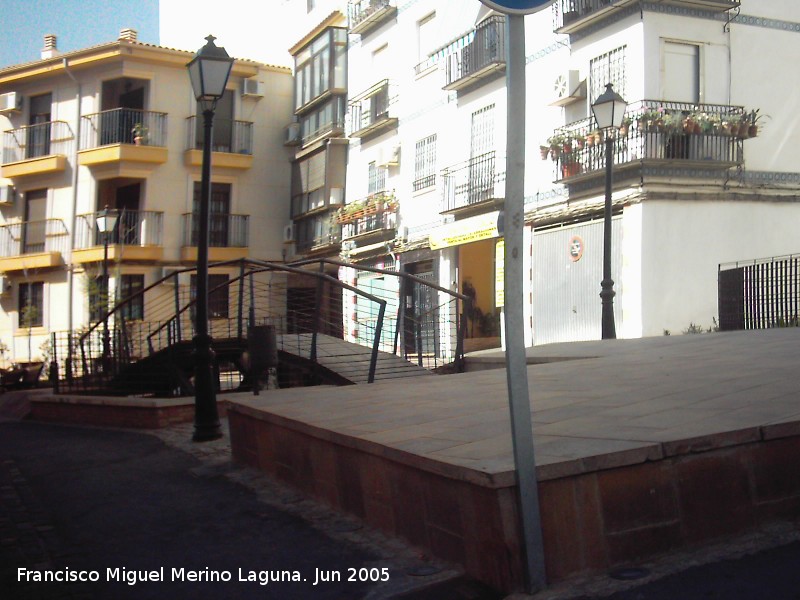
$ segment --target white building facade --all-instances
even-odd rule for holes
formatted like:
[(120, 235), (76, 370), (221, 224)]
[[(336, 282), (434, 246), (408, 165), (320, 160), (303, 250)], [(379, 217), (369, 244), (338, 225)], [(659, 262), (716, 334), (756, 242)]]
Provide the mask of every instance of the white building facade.
[[(202, 125), (185, 66), (195, 53), (139, 43), (133, 30), (123, 30), (118, 41), (61, 54), (52, 35), (40, 60), (0, 69), (0, 128), (3, 132), (0, 172), (0, 269), (4, 286), (0, 302), (0, 334), (8, 360), (23, 361), (43, 359), (51, 332), (81, 331), (98, 320), (98, 285), (116, 300), (138, 293), (170, 272), (195, 265), (197, 250), (197, 208), (202, 157)], [(217, 105), (212, 151), (211, 261), (251, 258), (280, 261), (290, 179), (286, 169), (287, 152), (283, 146), (284, 125), (291, 115), (292, 86), (290, 69), (237, 59), (225, 95)], [(104, 260), (104, 236), (98, 231), (97, 216), (107, 207), (119, 215), (115, 230), (108, 234), (107, 282), (98, 281)], [(130, 308), (129, 320), (147, 320), (150, 311), (144, 295), (141, 303)], [(212, 269), (213, 282), (233, 276), (235, 269)], [(224, 318), (225, 299), (220, 299), (218, 318)], [(189, 276), (179, 284), (190, 287)], [(166, 284), (162, 293), (173, 294)]]
[[(791, 254), (798, 249), (790, 233), (799, 215), (800, 174), (785, 147), (799, 126), (793, 117), (798, 99), (781, 91), (780, 79), (798, 53), (800, 10), (790, 1), (751, 5), (727, 0), (657, 3), (623, 0), (557, 0), (551, 10), (526, 17), (527, 106), (526, 181), (527, 263), (525, 287), (529, 344), (600, 338), (605, 147), (591, 117), (590, 106), (609, 82), (628, 102), (627, 122), (614, 142), (613, 235), (612, 267), (618, 337), (636, 337), (678, 333), (692, 326), (712, 327), (717, 318), (717, 276), (720, 263)], [(477, 2), (360, 2), (350, 1), (348, 132), (350, 139), (345, 208), (341, 210), (343, 255), (354, 263), (408, 270), (475, 297), (476, 311), (466, 317), (473, 348), (496, 344), (502, 303), (502, 239), (497, 220), (504, 196), (506, 109), (504, 19)]]

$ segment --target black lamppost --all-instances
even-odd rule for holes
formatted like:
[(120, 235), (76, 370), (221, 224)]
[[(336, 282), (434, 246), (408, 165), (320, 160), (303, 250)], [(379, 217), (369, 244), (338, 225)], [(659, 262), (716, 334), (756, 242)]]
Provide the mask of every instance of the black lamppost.
[(602, 339), (616, 339), (615, 321), (613, 309), (613, 299), (615, 295), (614, 282), (611, 276), (611, 258), (612, 236), (611, 228), (612, 206), (612, 178), (614, 143), (616, 135), (623, 122), (623, 118), (627, 105), (626, 101), (614, 91), (611, 84), (606, 84), (606, 90), (591, 106), (599, 129), (604, 130), (605, 134), (605, 151), (606, 165), (604, 223), (603, 278), (601, 282), (602, 318), (601, 325)]
[(198, 442), (219, 439), (222, 435), (216, 403), (216, 386), (214, 374), (214, 356), (211, 337), (208, 330), (208, 273), (211, 153), (213, 119), (216, 103), (223, 96), (234, 60), (224, 49), (214, 44), (215, 36), (209, 35), (206, 43), (187, 65), (195, 97), (203, 109), (204, 129), (197, 261), (196, 310), (196, 334), (194, 338), (195, 368), (195, 426), (193, 440)]
[(108, 267), (108, 255), (109, 237), (116, 225), (118, 218), (118, 214), (117, 210), (110, 210), (106, 205), (103, 210), (96, 215), (96, 223), (98, 231), (103, 235), (104, 250), (102, 268), (102, 282), (105, 289), (100, 291), (100, 299), (102, 303), (101, 317), (103, 320), (103, 335), (102, 342), (103, 348), (102, 363), (104, 374), (108, 371), (109, 366), (110, 348), (110, 338), (108, 324), (108, 299), (109, 290)]

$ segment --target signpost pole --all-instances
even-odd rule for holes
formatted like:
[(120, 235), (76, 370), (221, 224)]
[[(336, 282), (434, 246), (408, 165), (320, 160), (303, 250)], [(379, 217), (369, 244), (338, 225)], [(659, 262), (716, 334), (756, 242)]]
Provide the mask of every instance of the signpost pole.
[(524, 14), (508, 14), (506, 18), (507, 62), (507, 152), (504, 236), (505, 240), (505, 337), (507, 380), (511, 418), (512, 436), (525, 553), (526, 583), (529, 593), (534, 593), (546, 586), (543, 543), (533, 438), (524, 335), (523, 291), (523, 261), (525, 134), (526, 91)]

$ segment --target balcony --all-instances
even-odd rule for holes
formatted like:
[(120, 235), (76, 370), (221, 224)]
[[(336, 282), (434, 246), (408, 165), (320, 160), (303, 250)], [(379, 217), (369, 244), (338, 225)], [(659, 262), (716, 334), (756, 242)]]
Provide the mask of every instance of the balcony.
[[(213, 123), (212, 162), (215, 168), (249, 169), (253, 162), (253, 122), (240, 120), (220, 119), (215, 118)], [(203, 133), (203, 125), (196, 115), (187, 119), (187, 137), (185, 159), (185, 165), (197, 167), (202, 165)]]
[[(152, 211), (132, 211), (124, 210), (120, 213), (116, 228), (109, 234), (108, 259), (115, 261), (159, 261), (163, 259), (163, 213)], [(88, 263), (101, 262), (104, 257), (104, 234), (97, 230), (97, 213), (77, 215), (76, 222), (75, 249), (72, 254), (73, 263)]]
[(67, 157), (74, 149), (74, 133), (66, 121), (50, 121), (3, 132), (2, 177), (13, 179), (29, 176), (39, 176), (63, 172), (67, 163)]
[(305, 235), (299, 230), (296, 245), (296, 250), (298, 254), (313, 255), (338, 254), (341, 248), (342, 234), (342, 227), (337, 224), (332, 224), (328, 230), (312, 235)]
[[(652, 101), (646, 100), (630, 105), (626, 115), (626, 121), (614, 142), (615, 177), (622, 176), (633, 167), (646, 166), (674, 166), (682, 169), (711, 170), (726, 170), (743, 163), (743, 140), (758, 135), (757, 112), (747, 112), (741, 107), (721, 105), (694, 105), (686, 103)], [(594, 131), (594, 118), (588, 118), (557, 130), (547, 146), (542, 146), (542, 158), (550, 157), (555, 163), (555, 180), (569, 184), (595, 176), (604, 176), (605, 160), (605, 146), (600, 132)]]
[(350, 203), (341, 208), (336, 214), (336, 222), (342, 225), (341, 239), (363, 238), (364, 242), (389, 240), (394, 238), (396, 233), (398, 205), (393, 193), (386, 191), (381, 191)]
[(463, 216), (485, 212), (495, 209), (497, 202), (505, 200), (505, 158), (493, 151), (475, 157), (464, 162), (447, 168), (442, 171), (441, 178), (443, 189), (442, 214), (455, 214)]
[(391, 115), (391, 106), (396, 102), (396, 96), (393, 87), (388, 80), (383, 80), (355, 97), (349, 103), (349, 137), (365, 139), (375, 136), (388, 130), (396, 128), (398, 123), (398, 118)]
[[(209, 221), (209, 260), (214, 262), (239, 259), (248, 257), (249, 243), (249, 215), (223, 214), (215, 214), (211, 213)], [(195, 213), (187, 213), (182, 216), (182, 225), (181, 260), (185, 262), (196, 262), (199, 233), (199, 215)]]
[(472, 32), (460, 40), (459, 47), (445, 57), (445, 90), (461, 90), (505, 71), (506, 64), (505, 35), (505, 16), (494, 16), (485, 20)]
[(167, 161), (167, 114), (135, 109), (117, 108), (82, 117), (81, 139), (78, 156), (79, 164), (90, 167), (96, 176), (100, 173), (105, 177), (146, 177), (153, 169)]
[(364, 35), (378, 26), (396, 15), (397, 11), (397, 7), (393, 5), (392, 0), (349, 0), (348, 5), (348, 21), (350, 33)]
[[(640, 4), (640, 0), (558, 0), (553, 4), (554, 22), (554, 29), (557, 33), (566, 34), (571, 34), (590, 27), (603, 19), (611, 13), (630, 6)], [(660, 4), (693, 9), (700, 9), (712, 12), (724, 12), (740, 6), (740, 2), (733, 0), (661, 0)]]
[(46, 220), (15, 223), (0, 226), (0, 271), (4, 273), (34, 269), (43, 269), (57, 267), (64, 264), (63, 256), (69, 249), (70, 240), (68, 231), (62, 219), (46, 219)]

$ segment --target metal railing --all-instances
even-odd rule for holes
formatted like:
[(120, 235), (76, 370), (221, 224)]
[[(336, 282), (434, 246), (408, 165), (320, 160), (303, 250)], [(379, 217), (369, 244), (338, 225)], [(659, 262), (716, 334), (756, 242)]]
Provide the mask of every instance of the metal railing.
[(337, 216), (338, 222), (342, 224), (341, 239), (347, 239), (362, 235), (379, 231), (388, 231), (395, 230), (397, 226), (398, 206), (393, 194), (387, 191), (381, 191), (353, 202), (343, 208)]
[(349, 28), (358, 30), (359, 26), (365, 25), (369, 18), (384, 10), (393, 7), (392, 0), (348, 0), (348, 20)]
[(390, 107), (396, 102), (396, 93), (393, 85), (387, 80), (383, 80), (353, 98), (348, 104), (349, 122), (347, 135), (354, 137), (360, 137), (384, 123), (391, 118)]
[(719, 265), (718, 280), (718, 304), (720, 329), (724, 331), (763, 329), (777, 327), (800, 326), (800, 255), (786, 256), (723, 264)]
[(72, 151), (74, 140), (74, 134), (68, 123), (64, 121), (53, 121), (44, 123), (26, 126), (11, 130), (3, 131), (3, 148), (2, 163), (7, 164), (48, 156), (57, 155), (69, 155)]
[[(211, 213), (209, 217), (209, 247), (245, 248), (249, 246), (249, 215), (229, 214), (217, 214)], [(197, 246), (199, 234), (199, 213), (184, 213), (182, 217), (182, 246)]]
[[(633, 2), (630, 0), (557, 0), (553, 6), (553, 15), (554, 19), (553, 26), (556, 31), (578, 20), (601, 10), (628, 5)], [(727, 10), (734, 8), (740, 3), (736, 0), (716, 0), (716, 4)], [(692, 2), (685, 3), (692, 8), (696, 7), (696, 4)]]
[(442, 171), (441, 176), (443, 192), (441, 212), (446, 212), (505, 197), (505, 157), (500, 155), (495, 150), (467, 160), (462, 163), (448, 167)]
[(445, 87), (460, 81), (474, 76), (490, 65), (504, 65), (506, 60), (505, 55), (505, 16), (493, 16), (484, 21), (470, 34), (471, 38), (470, 42), (456, 49), (445, 57)]
[[(648, 160), (671, 161), (700, 161), (704, 167), (717, 163), (722, 167), (743, 163), (743, 136), (729, 128), (731, 123), (740, 123), (745, 114), (744, 107), (645, 100), (630, 105), (626, 113), (626, 123), (615, 137), (613, 148), (615, 165)], [(557, 129), (549, 141), (549, 153), (555, 164), (555, 181), (562, 181), (581, 174), (599, 171), (605, 169), (605, 145), (602, 132), (598, 132), (594, 118), (590, 117)], [(702, 123), (686, 123), (689, 115), (701, 115)]]
[(330, 229), (324, 234), (306, 236), (300, 231), (296, 241), (296, 249), (298, 253), (302, 253), (314, 251), (332, 247), (340, 244), (342, 240), (342, 227), (338, 224), (331, 224)]
[[(218, 152), (253, 155), (253, 122), (249, 121), (215, 118), (213, 122), (213, 136), (212, 151)], [(202, 150), (204, 143), (204, 135), (202, 123), (197, 116), (187, 117), (187, 132), (186, 150)]]
[(61, 219), (48, 219), (37, 221), (31, 221), (9, 224), (0, 226), (0, 257), (6, 258), (30, 254), (49, 252), (55, 252), (66, 253), (69, 249), (69, 233), (65, 224)]
[(125, 108), (117, 108), (83, 116), (81, 132), (80, 149), (86, 150), (113, 144), (127, 144), (165, 147), (167, 136), (167, 113)]
[[(136, 211), (122, 210), (114, 230), (110, 232), (108, 240), (109, 244), (115, 244), (131, 246), (163, 246), (163, 212), (151, 211)], [(76, 222), (75, 249), (84, 249), (104, 245), (104, 234), (97, 229), (97, 219), (100, 214), (99, 212), (77, 215)]]
[[(327, 369), (332, 379), (374, 381), (379, 355), (393, 354), (429, 370), (444, 368), (463, 370), (463, 341), (469, 298), (411, 274), (384, 269), (362, 267), (325, 259), (304, 261), (288, 265), (245, 260), (214, 264), (216, 268), (239, 272), (209, 291), (210, 295), (224, 294), (230, 304), (224, 317), (211, 319), (209, 329), (217, 356), (216, 372), (234, 373), (232, 380), (245, 383), (248, 376), (247, 365), (239, 359), (247, 346), (248, 326), (267, 324), (275, 328), (279, 352), (285, 353), (279, 369), (279, 380), (287, 385), (302, 385), (299, 381)], [(120, 302), (101, 321), (80, 332), (53, 334), (50, 356), (56, 371), (58, 392), (80, 391), (101, 393), (191, 395), (191, 341), (195, 334), (195, 295), (191, 280), (195, 269), (191, 268), (173, 272)], [(330, 269), (349, 269), (393, 282), (381, 291), (366, 291), (325, 274)], [(144, 307), (145, 321), (138, 310), (136, 320), (126, 319), (132, 305)], [(301, 378), (291, 375), (298, 362), (304, 370)], [(103, 331), (108, 328), (109, 340), (104, 344)], [(339, 367), (348, 371), (347, 375), (336, 375)], [(350, 357), (342, 365), (340, 356)], [(389, 371), (398, 367), (390, 362)]]

